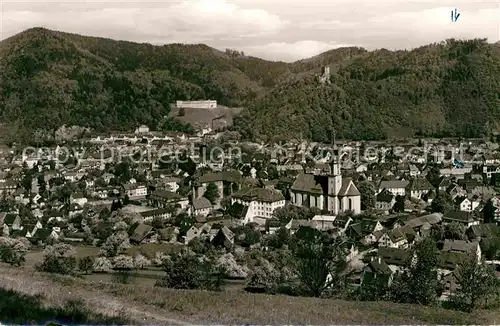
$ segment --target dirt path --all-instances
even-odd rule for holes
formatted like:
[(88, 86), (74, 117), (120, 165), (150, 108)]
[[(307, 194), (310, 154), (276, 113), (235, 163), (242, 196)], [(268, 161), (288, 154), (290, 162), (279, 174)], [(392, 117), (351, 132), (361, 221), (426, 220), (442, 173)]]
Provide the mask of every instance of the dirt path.
[(70, 286), (57, 283), (47, 280), (33, 280), (22, 273), (16, 275), (0, 274), (0, 287), (28, 295), (43, 295), (45, 303), (49, 305), (61, 305), (71, 299), (79, 299), (86, 303), (87, 307), (93, 311), (108, 316), (115, 316), (120, 315), (131, 320), (135, 324), (149, 325), (154, 324), (187, 325), (187, 322), (180, 320), (166, 317), (162, 313), (153, 311), (150, 307), (146, 307), (141, 305), (131, 304), (99, 291), (91, 292), (87, 290), (80, 289), (76, 292), (71, 292), (76, 290)]

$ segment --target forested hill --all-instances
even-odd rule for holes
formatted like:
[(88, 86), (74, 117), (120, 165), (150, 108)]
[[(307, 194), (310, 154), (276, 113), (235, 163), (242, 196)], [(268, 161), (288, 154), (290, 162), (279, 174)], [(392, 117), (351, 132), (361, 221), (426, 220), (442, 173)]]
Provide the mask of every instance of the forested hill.
[[(432, 45), (409, 52), (367, 51), (361, 48), (344, 48), (332, 50), (315, 57), (291, 63), (273, 62), (247, 56), (237, 51), (222, 52), (202, 44), (194, 45), (173, 44), (158, 46), (76, 35), (39, 28), (33, 28), (0, 42), (0, 120), (16, 138), (27, 137), (40, 129), (52, 131), (65, 124), (92, 128), (98, 130), (130, 130), (143, 123), (153, 129), (170, 128), (179, 124), (164, 122), (174, 100), (214, 99), (223, 105), (248, 107), (234, 127), (250, 138), (287, 137), (298, 134), (318, 140), (328, 139), (329, 128), (334, 127), (339, 137), (352, 138), (381, 138), (392, 135), (421, 133), (474, 135), (496, 127), (500, 121), (499, 104), (500, 55), (498, 45), (490, 45), (481, 40), (464, 42), (450, 41), (445, 44)], [(326, 64), (331, 66), (332, 76), (330, 85), (320, 85), (313, 76)]]
[(258, 101), (252, 103), (236, 123), (236, 127), (247, 137), (263, 139), (300, 136), (318, 141), (328, 141), (334, 128), (338, 137), (349, 139), (382, 139), (388, 137), (425, 136), (423, 135), (477, 137), (500, 129), (500, 44), (488, 44), (485, 40), (449, 41), (421, 47), (412, 51), (395, 51), (380, 50), (366, 53), (344, 61), (332, 75), (330, 84), (320, 85), (315, 78), (306, 78), (296, 82), (281, 85)]

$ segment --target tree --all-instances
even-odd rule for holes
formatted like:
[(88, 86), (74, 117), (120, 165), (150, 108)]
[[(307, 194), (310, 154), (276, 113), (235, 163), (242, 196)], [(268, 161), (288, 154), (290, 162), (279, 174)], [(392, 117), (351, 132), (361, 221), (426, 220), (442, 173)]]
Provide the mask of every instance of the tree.
[(238, 228), (235, 232), (235, 242), (243, 247), (250, 247), (250, 246), (260, 242), (261, 236), (261, 232), (251, 227), (248, 224), (246, 225)]
[(151, 261), (147, 259), (144, 255), (138, 254), (137, 254), (134, 259), (134, 267), (137, 269), (143, 269), (148, 266), (151, 265)]
[(97, 257), (94, 262), (93, 265), (93, 271), (95, 272), (102, 273), (106, 273), (111, 272), (113, 266), (112, 265), (108, 258), (104, 257)]
[(446, 239), (455, 240), (466, 240), (466, 233), (467, 227), (462, 224), (458, 222), (454, 222), (447, 224), (445, 227), (445, 237)]
[(431, 208), (432, 212), (437, 212), (445, 214), (446, 213), (453, 210), (454, 209), (453, 202), (449, 194), (440, 192), (439, 191), (436, 197), (432, 202), (431, 204)]
[(79, 270), (85, 274), (91, 274), (94, 269), (93, 266), (94, 266), (94, 262), (92, 257), (91, 256), (87, 256), (85, 257), (80, 259), (78, 263), (78, 266)]
[(220, 290), (224, 283), (224, 279), (226, 274), (224, 268), (211, 261), (205, 257), (201, 257), (189, 250), (183, 250), (178, 254), (172, 256), (164, 261), (163, 265), (166, 275), (157, 281), (155, 286), (166, 287), (180, 289), (193, 289), (216, 290)]
[(366, 210), (371, 209), (375, 207), (375, 189), (373, 185), (371, 183), (367, 182), (361, 182), (357, 187), (361, 195), (361, 208), (362, 210)]
[(14, 266), (20, 266), (24, 264), (25, 260), (25, 253), (29, 250), (30, 246), (29, 241), (24, 238), (14, 239), (9, 238), (5, 237), (0, 237), (0, 260)]
[(130, 248), (129, 237), (126, 231), (119, 231), (110, 236), (106, 240), (101, 247), (101, 255), (108, 257), (114, 257), (122, 253), (127, 249)]
[(53, 246), (49, 246), (44, 250), (44, 254), (43, 261), (35, 266), (38, 271), (61, 274), (67, 274), (71, 275), (75, 274), (77, 263), (75, 256), (75, 252), (72, 246), (64, 243), (60, 243)]
[(119, 255), (113, 258), (113, 268), (119, 270), (130, 270), (134, 268), (134, 262), (133, 258), (127, 255)]
[(441, 177), (439, 168), (438, 167), (434, 165), (429, 170), (426, 176), (427, 180), (431, 183), (432, 186), (437, 189), (438, 188), (441, 181)]
[(345, 285), (345, 277), (347, 274), (347, 263), (343, 245), (344, 240), (339, 238), (324, 238), (320, 233), (312, 232), (298, 240), (297, 246), (294, 251), (294, 255), (297, 265), (297, 275), (301, 285), (305, 294), (316, 297), (319, 297), (327, 290), (338, 292), (342, 291)]
[(439, 288), (439, 282), (437, 276), (437, 268), (439, 252), (434, 241), (430, 238), (424, 238), (416, 247), (412, 252), (410, 257), (415, 257), (416, 261), (413, 259), (408, 260), (406, 268), (401, 273), (396, 275), (390, 287), (390, 298), (396, 302), (430, 305), (436, 302)]
[(492, 199), (488, 200), (483, 208), (483, 212), (482, 210), (483, 215), (483, 219), (484, 223), (493, 223), (495, 220), (495, 213), (496, 209), (494, 205)]
[(216, 184), (212, 182), (210, 182), (207, 186), (204, 195), (204, 197), (209, 200), (212, 204), (215, 204), (216, 203), (218, 198), (219, 198), (219, 192), (218, 188)]
[(405, 208), (405, 197), (403, 196), (398, 195), (397, 197), (396, 195), (396, 200), (394, 206), (394, 211), (400, 213), (400, 212), (404, 212)]
[(459, 264), (457, 276), (460, 284), (456, 292), (452, 294), (452, 301), (459, 309), (470, 312), (479, 307), (480, 304), (490, 296), (498, 291), (500, 284), (492, 267), (484, 263), (478, 264), (476, 255), (471, 255)]

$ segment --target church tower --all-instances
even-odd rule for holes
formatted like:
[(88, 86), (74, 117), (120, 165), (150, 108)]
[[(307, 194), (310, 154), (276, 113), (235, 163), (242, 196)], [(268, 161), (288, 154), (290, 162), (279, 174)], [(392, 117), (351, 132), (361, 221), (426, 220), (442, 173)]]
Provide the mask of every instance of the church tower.
[(340, 165), (335, 154), (330, 163), (330, 173), (328, 177), (328, 195), (331, 196), (337, 196), (342, 186), (342, 178)]

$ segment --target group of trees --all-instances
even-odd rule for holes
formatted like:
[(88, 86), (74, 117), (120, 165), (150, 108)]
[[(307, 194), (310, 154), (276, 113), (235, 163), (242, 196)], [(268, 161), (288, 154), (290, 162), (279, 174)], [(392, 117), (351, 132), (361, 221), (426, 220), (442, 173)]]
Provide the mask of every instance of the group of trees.
[(245, 138), (264, 139), (274, 139), (278, 137), (293, 137), (300, 134), (305, 138), (327, 143), (332, 140), (328, 131), (334, 125), (337, 132), (337, 138), (350, 139), (384, 139), (388, 137), (429, 136), (451, 136), (480, 137), (487, 134), (500, 117), (497, 109), (498, 105), (496, 91), (500, 85), (500, 79), (495, 72), (500, 71), (500, 56), (496, 45), (489, 44), (484, 40), (475, 39), (466, 41), (448, 40), (439, 44), (432, 44), (410, 51), (392, 51), (381, 50), (357, 55), (354, 61), (351, 57), (336, 71), (331, 74), (329, 83), (320, 86), (316, 77), (306, 78), (279, 85), (269, 93), (250, 104), (247, 110), (235, 120), (235, 127)]
[[(436, 246), (436, 242), (431, 238), (424, 238), (414, 249), (411, 253), (410, 258), (404, 268), (393, 276), (372, 278), (367, 284), (363, 284), (359, 291), (354, 294), (356, 298), (362, 300), (384, 300), (403, 303), (426, 305), (436, 305), (439, 297), (446, 290), (445, 285), (439, 275), (439, 252)], [(488, 303), (488, 299), (498, 300), (500, 293), (500, 282), (491, 266), (483, 263), (479, 263), (476, 255), (471, 255), (460, 261), (454, 274), (459, 283), (458, 287), (449, 289), (450, 293), (450, 299), (447, 305), (460, 310), (471, 311)]]

